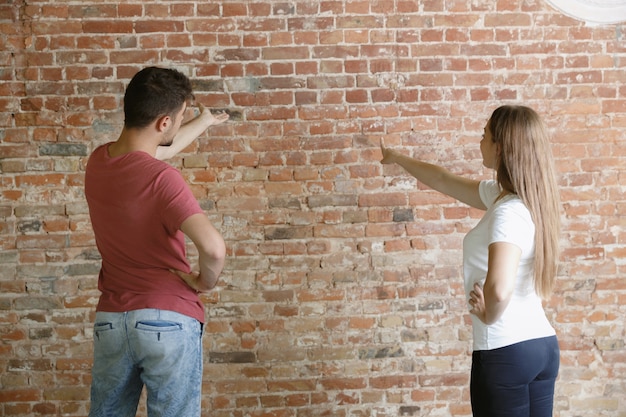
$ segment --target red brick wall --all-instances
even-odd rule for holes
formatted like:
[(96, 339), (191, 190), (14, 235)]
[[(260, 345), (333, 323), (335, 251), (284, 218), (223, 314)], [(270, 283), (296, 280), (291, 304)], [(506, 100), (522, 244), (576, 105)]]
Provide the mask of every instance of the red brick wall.
[(522, 102), (541, 112), (553, 133), (563, 201), (563, 254), (557, 291), (548, 305), (548, 314), (558, 331), (562, 349), (562, 366), (556, 394), (557, 417), (617, 416), (626, 413), (625, 281), (626, 226), (626, 25), (588, 27), (549, 8), (544, 1), (264, 0), (69, 2), (13, 0), (0, 5), (0, 412), (4, 416), (56, 415), (87, 415), (93, 314), (96, 301), (99, 263), (82, 190), (85, 159), (97, 144), (116, 139), (121, 127), (121, 101), (126, 82), (145, 65), (175, 66), (193, 78), (198, 102), (231, 112), (232, 121), (212, 128), (172, 163), (181, 169), (197, 196), (227, 240), (230, 255), (220, 287), (204, 299), (209, 320), (205, 343), (204, 414), (214, 416), (469, 416), (468, 383), (471, 332), (460, 279), (461, 239), (481, 214), (421, 186), (396, 167), (380, 166), (379, 140), (421, 158), (477, 178), (493, 175), (482, 170), (478, 142), (489, 113), (501, 103)]

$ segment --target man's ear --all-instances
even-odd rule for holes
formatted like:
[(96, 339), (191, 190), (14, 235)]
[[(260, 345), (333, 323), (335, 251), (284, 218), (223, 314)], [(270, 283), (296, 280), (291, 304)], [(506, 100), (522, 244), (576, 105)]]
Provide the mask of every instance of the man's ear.
[(168, 131), (171, 126), (173, 122), (170, 116), (168, 115), (164, 115), (160, 117), (159, 117), (156, 122), (156, 128), (158, 132), (162, 133)]

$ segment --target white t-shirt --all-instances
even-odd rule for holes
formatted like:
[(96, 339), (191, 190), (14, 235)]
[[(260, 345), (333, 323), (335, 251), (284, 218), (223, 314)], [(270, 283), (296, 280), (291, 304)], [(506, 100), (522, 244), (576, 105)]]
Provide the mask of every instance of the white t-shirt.
[(522, 251), (513, 293), (509, 303), (499, 319), (491, 325), (487, 325), (471, 313), (473, 327), (473, 350), (490, 350), (533, 339), (555, 335), (555, 331), (547, 319), (541, 301), (534, 288), (534, 269), (533, 265), (535, 246), (535, 227), (528, 209), (517, 195), (509, 194), (495, 202), (502, 191), (496, 181), (481, 181), (479, 188), (480, 196), (487, 209), (482, 219), (465, 237), (463, 243), (463, 260), (464, 284), (467, 300), (475, 282), (485, 283), (488, 266), (488, 248), (491, 243), (498, 242), (511, 243), (519, 247)]

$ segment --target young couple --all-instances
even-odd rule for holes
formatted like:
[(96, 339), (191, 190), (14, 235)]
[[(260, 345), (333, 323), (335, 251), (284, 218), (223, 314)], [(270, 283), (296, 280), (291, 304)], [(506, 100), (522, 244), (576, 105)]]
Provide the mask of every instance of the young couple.
[[(101, 292), (94, 324), (94, 361), (92, 373), (90, 417), (135, 417), (142, 388), (146, 386), (148, 416), (199, 416), (201, 404), (203, 306), (197, 294), (214, 288), (224, 265), (225, 245), (222, 237), (203, 212), (179, 171), (162, 161), (179, 153), (210, 126), (227, 121), (228, 114), (212, 114), (201, 106), (199, 115), (183, 125), (184, 114), (193, 97), (190, 79), (176, 70), (152, 67), (139, 71), (128, 84), (124, 98), (125, 123), (118, 140), (98, 147), (90, 157), (86, 169), (85, 192), (97, 245), (103, 259), (98, 285)], [(474, 417), (552, 417), (554, 388), (559, 366), (559, 349), (555, 332), (546, 317), (541, 302), (551, 294), (557, 271), (559, 225), (559, 201), (548, 135), (538, 114), (525, 106), (503, 106), (496, 109), (487, 122), (480, 145), (484, 166), (496, 171), (496, 181), (478, 181), (456, 175), (436, 165), (419, 161), (381, 144), (382, 164), (397, 164), (424, 184), (486, 213), (466, 236), (463, 243), (464, 281), (474, 336), (471, 375), (471, 400)], [(185, 235), (198, 249), (199, 271), (192, 271), (185, 252)]]

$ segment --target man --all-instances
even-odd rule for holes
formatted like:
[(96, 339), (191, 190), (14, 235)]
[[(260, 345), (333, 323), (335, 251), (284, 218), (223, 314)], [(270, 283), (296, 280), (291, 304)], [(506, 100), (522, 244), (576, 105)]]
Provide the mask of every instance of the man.
[[(182, 121), (187, 105), (193, 98), (191, 83), (186, 76), (176, 70), (148, 67), (136, 74), (127, 87), (124, 98), (124, 127), (117, 141), (100, 146), (91, 155), (86, 168), (85, 192), (97, 245), (103, 259), (98, 284), (101, 294), (96, 311), (94, 330), (94, 360), (92, 376), (90, 417), (111, 416), (118, 417), (135, 416), (143, 386), (147, 391), (148, 416), (199, 416), (202, 374), (202, 329), (205, 311), (197, 293), (214, 289), (224, 264), (225, 245), (222, 237), (205, 215), (179, 171), (159, 159), (170, 158), (184, 148), (211, 125), (221, 123), (229, 118), (226, 114), (213, 115), (200, 106), (200, 115), (182, 126)], [(185, 234), (198, 249), (199, 272), (192, 272), (185, 251)]]

